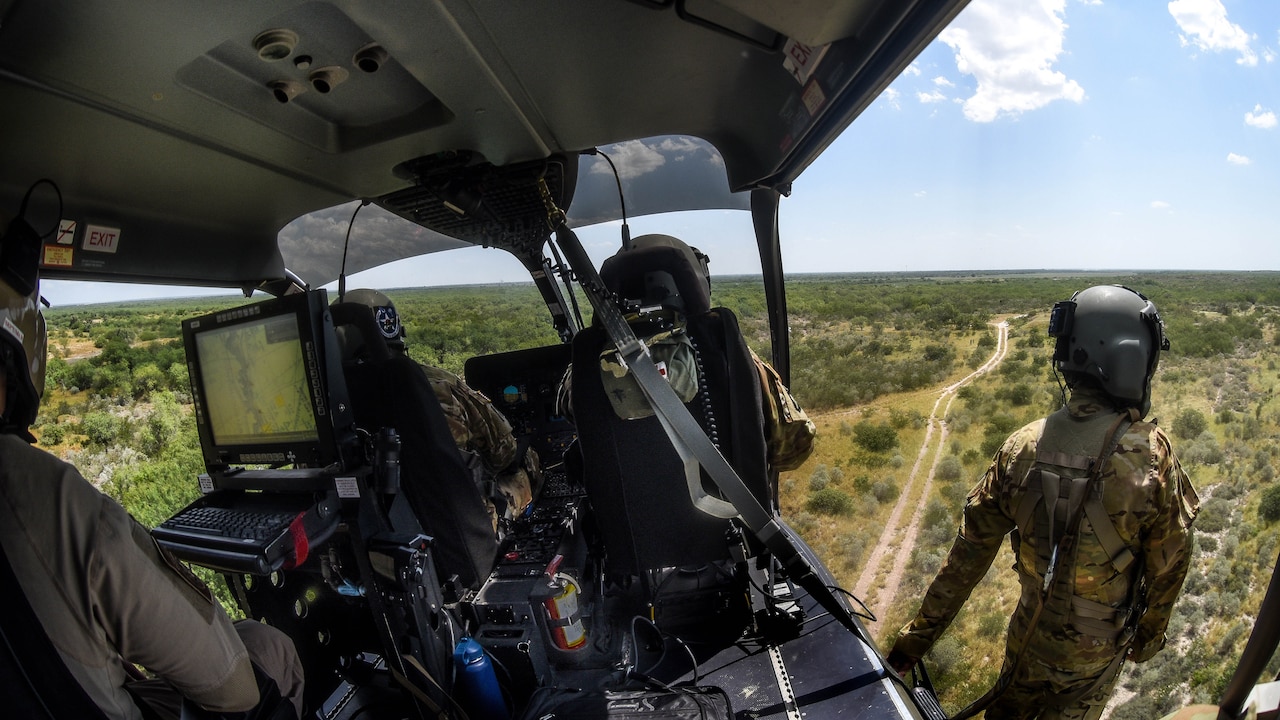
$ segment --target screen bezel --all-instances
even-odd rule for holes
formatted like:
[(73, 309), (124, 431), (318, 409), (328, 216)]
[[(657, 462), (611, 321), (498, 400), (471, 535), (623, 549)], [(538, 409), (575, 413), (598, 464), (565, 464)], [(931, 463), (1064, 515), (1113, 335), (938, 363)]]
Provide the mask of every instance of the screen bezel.
[[(182, 326), (196, 422), (206, 469), (213, 476), (219, 476), (233, 466), (254, 465), (275, 467), (286, 465), (301, 468), (344, 467), (356, 435), (325, 290), (314, 290), (284, 296), (184, 320)], [(208, 392), (197, 348), (197, 337), (209, 332), (226, 329), (272, 317), (293, 317), (298, 329), (298, 340), (309, 375), (308, 396), (317, 433), (315, 438), (263, 443), (216, 443), (208, 411)]]

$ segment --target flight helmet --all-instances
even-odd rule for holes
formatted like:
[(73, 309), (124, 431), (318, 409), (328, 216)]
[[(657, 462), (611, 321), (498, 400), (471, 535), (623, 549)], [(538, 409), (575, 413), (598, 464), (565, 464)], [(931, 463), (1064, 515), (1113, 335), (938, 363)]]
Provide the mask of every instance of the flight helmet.
[(629, 247), (620, 250), (602, 263), (600, 271), (601, 278), (607, 288), (625, 300), (639, 303), (641, 307), (656, 306), (678, 310), (686, 315), (699, 315), (710, 310), (710, 280), (707, 256), (675, 237), (659, 234), (649, 234), (634, 238)]
[[(4, 368), (7, 386), (5, 411), (0, 418), (0, 432), (17, 431), (25, 435), (27, 429), (35, 420), (44, 388), (47, 339), (46, 325), (39, 305), (39, 282), (33, 267), (26, 267), (27, 262), (13, 262), (12, 258), (27, 256), (27, 252), (11, 252), (14, 248), (5, 246), (18, 242), (20, 233), (13, 232), (14, 225), (9, 225), (10, 230), (0, 237), (0, 259), (6, 267), (0, 268), (0, 363)], [(6, 224), (0, 218), (0, 229)]]
[(1057, 339), (1053, 359), (1054, 367), (1062, 372), (1071, 387), (1082, 377), (1092, 378), (1109, 395), (1124, 407), (1137, 407), (1145, 417), (1150, 408), (1150, 383), (1158, 365), (1160, 351), (1169, 349), (1169, 341), (1164, 332), (1164, 325), (1154, 304), (1140, 293), (1122, 285), (1093, 286), (1075, 293), (1070, 300), (1055, 303), (1050, 320), (1049, 334)]
[(376, 324), (381, 335), (390, 347), (397, 350), (403, 350), (405, 333), (396, 309), (390, 298), (380, 291), (369, 289), (355, 289), (346, 293), (342, 300), (367, 306), (372, 310)]

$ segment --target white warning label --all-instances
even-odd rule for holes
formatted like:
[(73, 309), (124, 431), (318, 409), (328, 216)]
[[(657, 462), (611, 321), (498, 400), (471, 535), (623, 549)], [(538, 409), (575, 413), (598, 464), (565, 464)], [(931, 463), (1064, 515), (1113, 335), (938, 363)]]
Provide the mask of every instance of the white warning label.
[(85, 229), (83, 246), (83, 250), (104, 253), (116, 253), (122, 231), (118, 228), (112, 228), (103, 226), (87, 225)]

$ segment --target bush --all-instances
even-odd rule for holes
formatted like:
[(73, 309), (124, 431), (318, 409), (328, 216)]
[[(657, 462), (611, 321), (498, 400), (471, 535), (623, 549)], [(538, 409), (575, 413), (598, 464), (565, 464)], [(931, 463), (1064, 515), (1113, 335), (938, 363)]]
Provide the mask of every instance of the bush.
[(55, 422), (49, 422), (39, 428), (39, 441), (41, 445), (51, 446), (61, 444), (65, 438), (67, 430), (65, 426)]
[(103, 446), (111, 445), (119, 435), (122, 424), (121, 419), (107, 412), (92, 412), (86, 414), (81, 421), (81, 430), (86, 436), (90, 443)]
[(1211, 498), (1203, 504), (1195, 522), (1195, 529), (1208, 533), (1215, 533), (1226, 529), (1229, 523), (1231, 512), (1230, 504), (1226, 501), (1219, 498)]
[(941, 481), (946, 482), (953, 482), (959, 480), (963, 474), (963, 467), (960, 459), (953, 455), (948, 455), (940, 460), (935, 471), (935, 477)]
[(1206, 418), (1199, 410), (1188, 408), (1181, 411), (1174, 420), (1171, 429), (1175, 436), (1187, 440), (1198, 438), (1208, 427)]
[(895, 482), (891, 479), (887, 479), (882, 481), (878, 481), (872, 485), (871, 491), (878, 502), (882, 504), (890, 502), (898, 498), (899, 490)]
[(1280, 485), (1270, 485), (1263, 491), (1258, 511), (1260, 520), (1270, 523), (1280, 519)]
[(810, 490), (815, 492), (820, 491), (826, 488), (830, 481), (830, 474), (827, 466), (820, 464), (813, 471), (809, 479), (809, 486)]
[(876, 424), (863, 420), (854, 426), (854, 439), (859, 446), (870, 452), (886, 452), (898, 446), (899, 442), (897, 433), (892, 426), (884, 424)]
[(813, 493), (809, 498), (806, 504), (806, 509), (814, 513), (829, 515), (847, 515), (853, 510), (853, 499), (846, 493), (836, 488), (827, 487)]
[(1033, 390), (1029, 385), (1020, 383), (1011, 389), (1008, 396), (1012, 405), (1017, 406), (1025, 406), (1030, 405), (1033, 397)]

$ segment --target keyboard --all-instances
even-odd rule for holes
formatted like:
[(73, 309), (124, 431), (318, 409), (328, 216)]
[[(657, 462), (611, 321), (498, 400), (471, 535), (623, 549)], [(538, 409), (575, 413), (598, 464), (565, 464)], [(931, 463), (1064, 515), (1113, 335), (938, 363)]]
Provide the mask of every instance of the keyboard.
[(286, 530), (298, 513), (270, 512), (206, 506), (202, 507), (189, 507), (160, 525), (166, 529), (235, 538), (259, 540), (273, 539)]
[[(310, 548), (327, 539), (337, 527), (339, 520), (339, 501), (334, 493), (317, 502), (314, 494), (290, 494), (242, 493), (238, 491), (220, 491), (199, 499), (153, 529), (152, 534), (160, 544), (183, 560), (222, 571), (266, 575), (307, 554)], [(301, 533), (294, 533), (293, 524), (302, 516)]]

